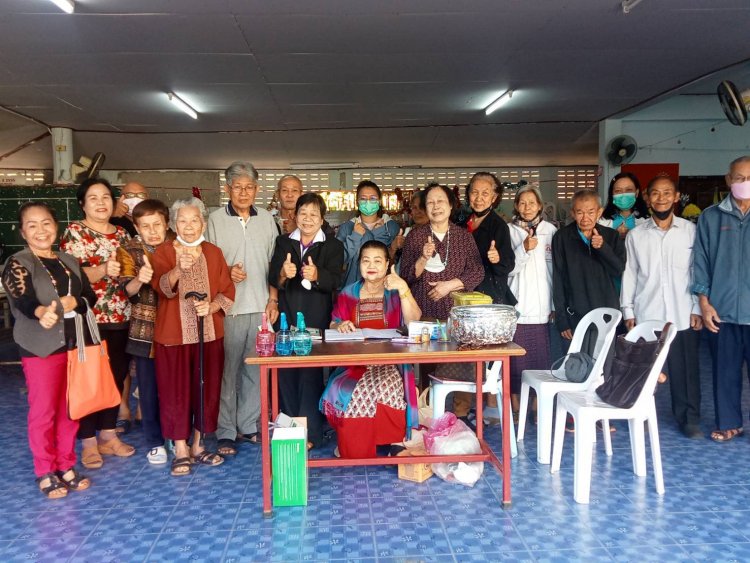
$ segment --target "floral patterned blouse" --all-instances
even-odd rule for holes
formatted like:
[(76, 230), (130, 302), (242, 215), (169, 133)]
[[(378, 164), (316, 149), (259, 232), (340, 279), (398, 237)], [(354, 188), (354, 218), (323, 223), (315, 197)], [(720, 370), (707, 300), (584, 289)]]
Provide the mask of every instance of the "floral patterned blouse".
[[(124, 245), (130, 238), (126, 231), (121, 227), (116, 227), (116, 231), (111, 234), (104, 234), (89, 228), (81, 222), (72, 222), (62, 235), (59, 249), (79, 259), (81, 267), (96, 267), (106, 262), (111, 257), (115, 257), (117, 248)], [(129, 321), (131, 308), (129, 299), (116, 279), (106, 276), (91, 284), (98, 300), (93, 308), (98, 324), (122, 324)]]

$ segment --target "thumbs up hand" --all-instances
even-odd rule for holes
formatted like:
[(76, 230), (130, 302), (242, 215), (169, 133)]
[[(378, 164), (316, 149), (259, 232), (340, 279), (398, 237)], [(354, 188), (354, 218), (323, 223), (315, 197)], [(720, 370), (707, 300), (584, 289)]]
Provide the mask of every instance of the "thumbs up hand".
[(397, 290), (399, 294), (403, 294), (409, 290), (408, 286), (406, 282), (396, 273), (394, 265), (391, 264), (389, 272), (385, 278), (384, 287), (388, 290)]
[(185, 271), (190, 270), (195, 263), (195, 259), (191, 253), (189, 253), (187, 248), (183, 248), (178, 257), (178, 265), (180, 270)]
[(153, 269), (146, 254), (144, 252), (143, 259), (143, 265), (140, 267), (137, 278), (140, 283), (144, 284), (149, 284), (153, 276)]
[(231, 267), (230, 273), (230, 277), (233, 283), (237, 284), (243, 281), (247, 278), (247, 273), (243, 269), (243, 262), (238, 262)]
[(302, 276), (304, 280), (308, 280), (309, 282), (313, 282), (317, 281), (318, 277), (318, 271), (317, 267), (313, 263), (312, 257), (308, 256), (307, 263), (303, 263), (302, 272)]
[(526, 229), (528, 234), (527, 237), (524, 241), (523, 245), (526, 252), (530, 252), (536, 248), (538, 244), (538, 239), (532, 235), (532, 231), (530, 229)]
[(291, 279), (297, 276), (297, 269), (296, 265), (292, 262), (291, 257), (291, 253), (287, 253), (286, 259), (282, 266), (282, 270), (284, 275), (287, 279)]
[(604, 240), (602, 236), (598, 232), (595, 227), (593, 230), (593, 235), (591, 239), (591, 244), (592, 248), (596, 249), (600, 249), (604, 244)]
[(427, 241), (423, 247), (423, 257), (427, 260), (433, 257), (436, 248), (432, 238), (432, 236), (428, 236)]
[(50, 329), (58, 322), (59, 318), (57, 311), (58, 304), (53, 301), (49, 306), (41, 308), (43, 309), (41, 317), (39, 318), (39, 322), (42, 327), (46, 329)]
[(112, 254), (105, 264), (105, 276), (115, 278), (119, 276), (121, 268), (119, 261), (117, 261), (114, 254)]
[(490, 263), (495, 264), (499, 263), (500, 259), (500, 254), (496, 248), (495, 240), (492, 240), (490, 247), (487, 253), (487, 256)]
[(391, 247), (394, 252), (402, 248), (404, 243), (403, 229), (402, 228), (398, 230), (398, 234), (394, 238)]

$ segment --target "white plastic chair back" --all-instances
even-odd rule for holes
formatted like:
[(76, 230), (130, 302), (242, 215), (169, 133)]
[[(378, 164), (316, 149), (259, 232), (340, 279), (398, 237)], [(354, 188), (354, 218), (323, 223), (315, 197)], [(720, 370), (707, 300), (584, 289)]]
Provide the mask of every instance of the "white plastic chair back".
[[(639, 411), (648, 407), (648, 403), (652, 400), (659, 374), (661, 373), (669, 351), (672, 342), (676, 336), (678, 330), (671, 322), (668, 326), (663, 345), (656, 358), (647, 377), (645, 384), (638, 398), (631, 409)], [(647, 341), (653, 341), (659, 338), (658, 333), (664, 329), (666, 323), (662, 321), (646, 321), (637, 325), (626, 335), (625, 339), (632, 342), (636, 342), (639, 338), (643, 338)]]
[(576, 328), (568, 353), (580, 352), (586, 335), (593, 324), (597, 330), (597, 337), (592, 356), (595, 360), (594, 364), (586, 382), (594, 385), (601, 377), (608, 352), (615, 337), (616, 329), (622, 318), (621, 312), (616, 309), (601, 307), (593, 310), (583, 317)]

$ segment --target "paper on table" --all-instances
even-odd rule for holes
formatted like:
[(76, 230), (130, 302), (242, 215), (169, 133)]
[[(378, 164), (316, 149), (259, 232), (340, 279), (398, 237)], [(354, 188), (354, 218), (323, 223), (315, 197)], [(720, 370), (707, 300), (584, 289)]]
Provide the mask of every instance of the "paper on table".
[(325, 334), (325, 341), (330, 342), (355, 341), (362, 341), (366, 339), (387, 339), (398, 338), (402, 336), (396, 329), (372, 329), (366, 328), (364, 329), (357, 329), (353, 332), (341, 333), (334, 329), (326, 329)]

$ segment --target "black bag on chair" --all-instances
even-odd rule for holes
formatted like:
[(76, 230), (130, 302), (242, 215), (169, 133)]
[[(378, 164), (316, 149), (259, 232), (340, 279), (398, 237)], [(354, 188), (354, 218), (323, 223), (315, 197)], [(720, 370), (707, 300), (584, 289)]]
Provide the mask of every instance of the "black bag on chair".
[(639, 397), (658, 354), (662, 347), (669, 322), (661, 332), (658, 339), (654, 341), (647, 341), (642, 338), (635, 342), (627, 341), (624, 335), (618, 336), (615, 342), (615, 352), (606, 359), (603, 373), (605, 382), (596, 389), (597, 394), (604, 402), (619, 408), (631, 408)]

